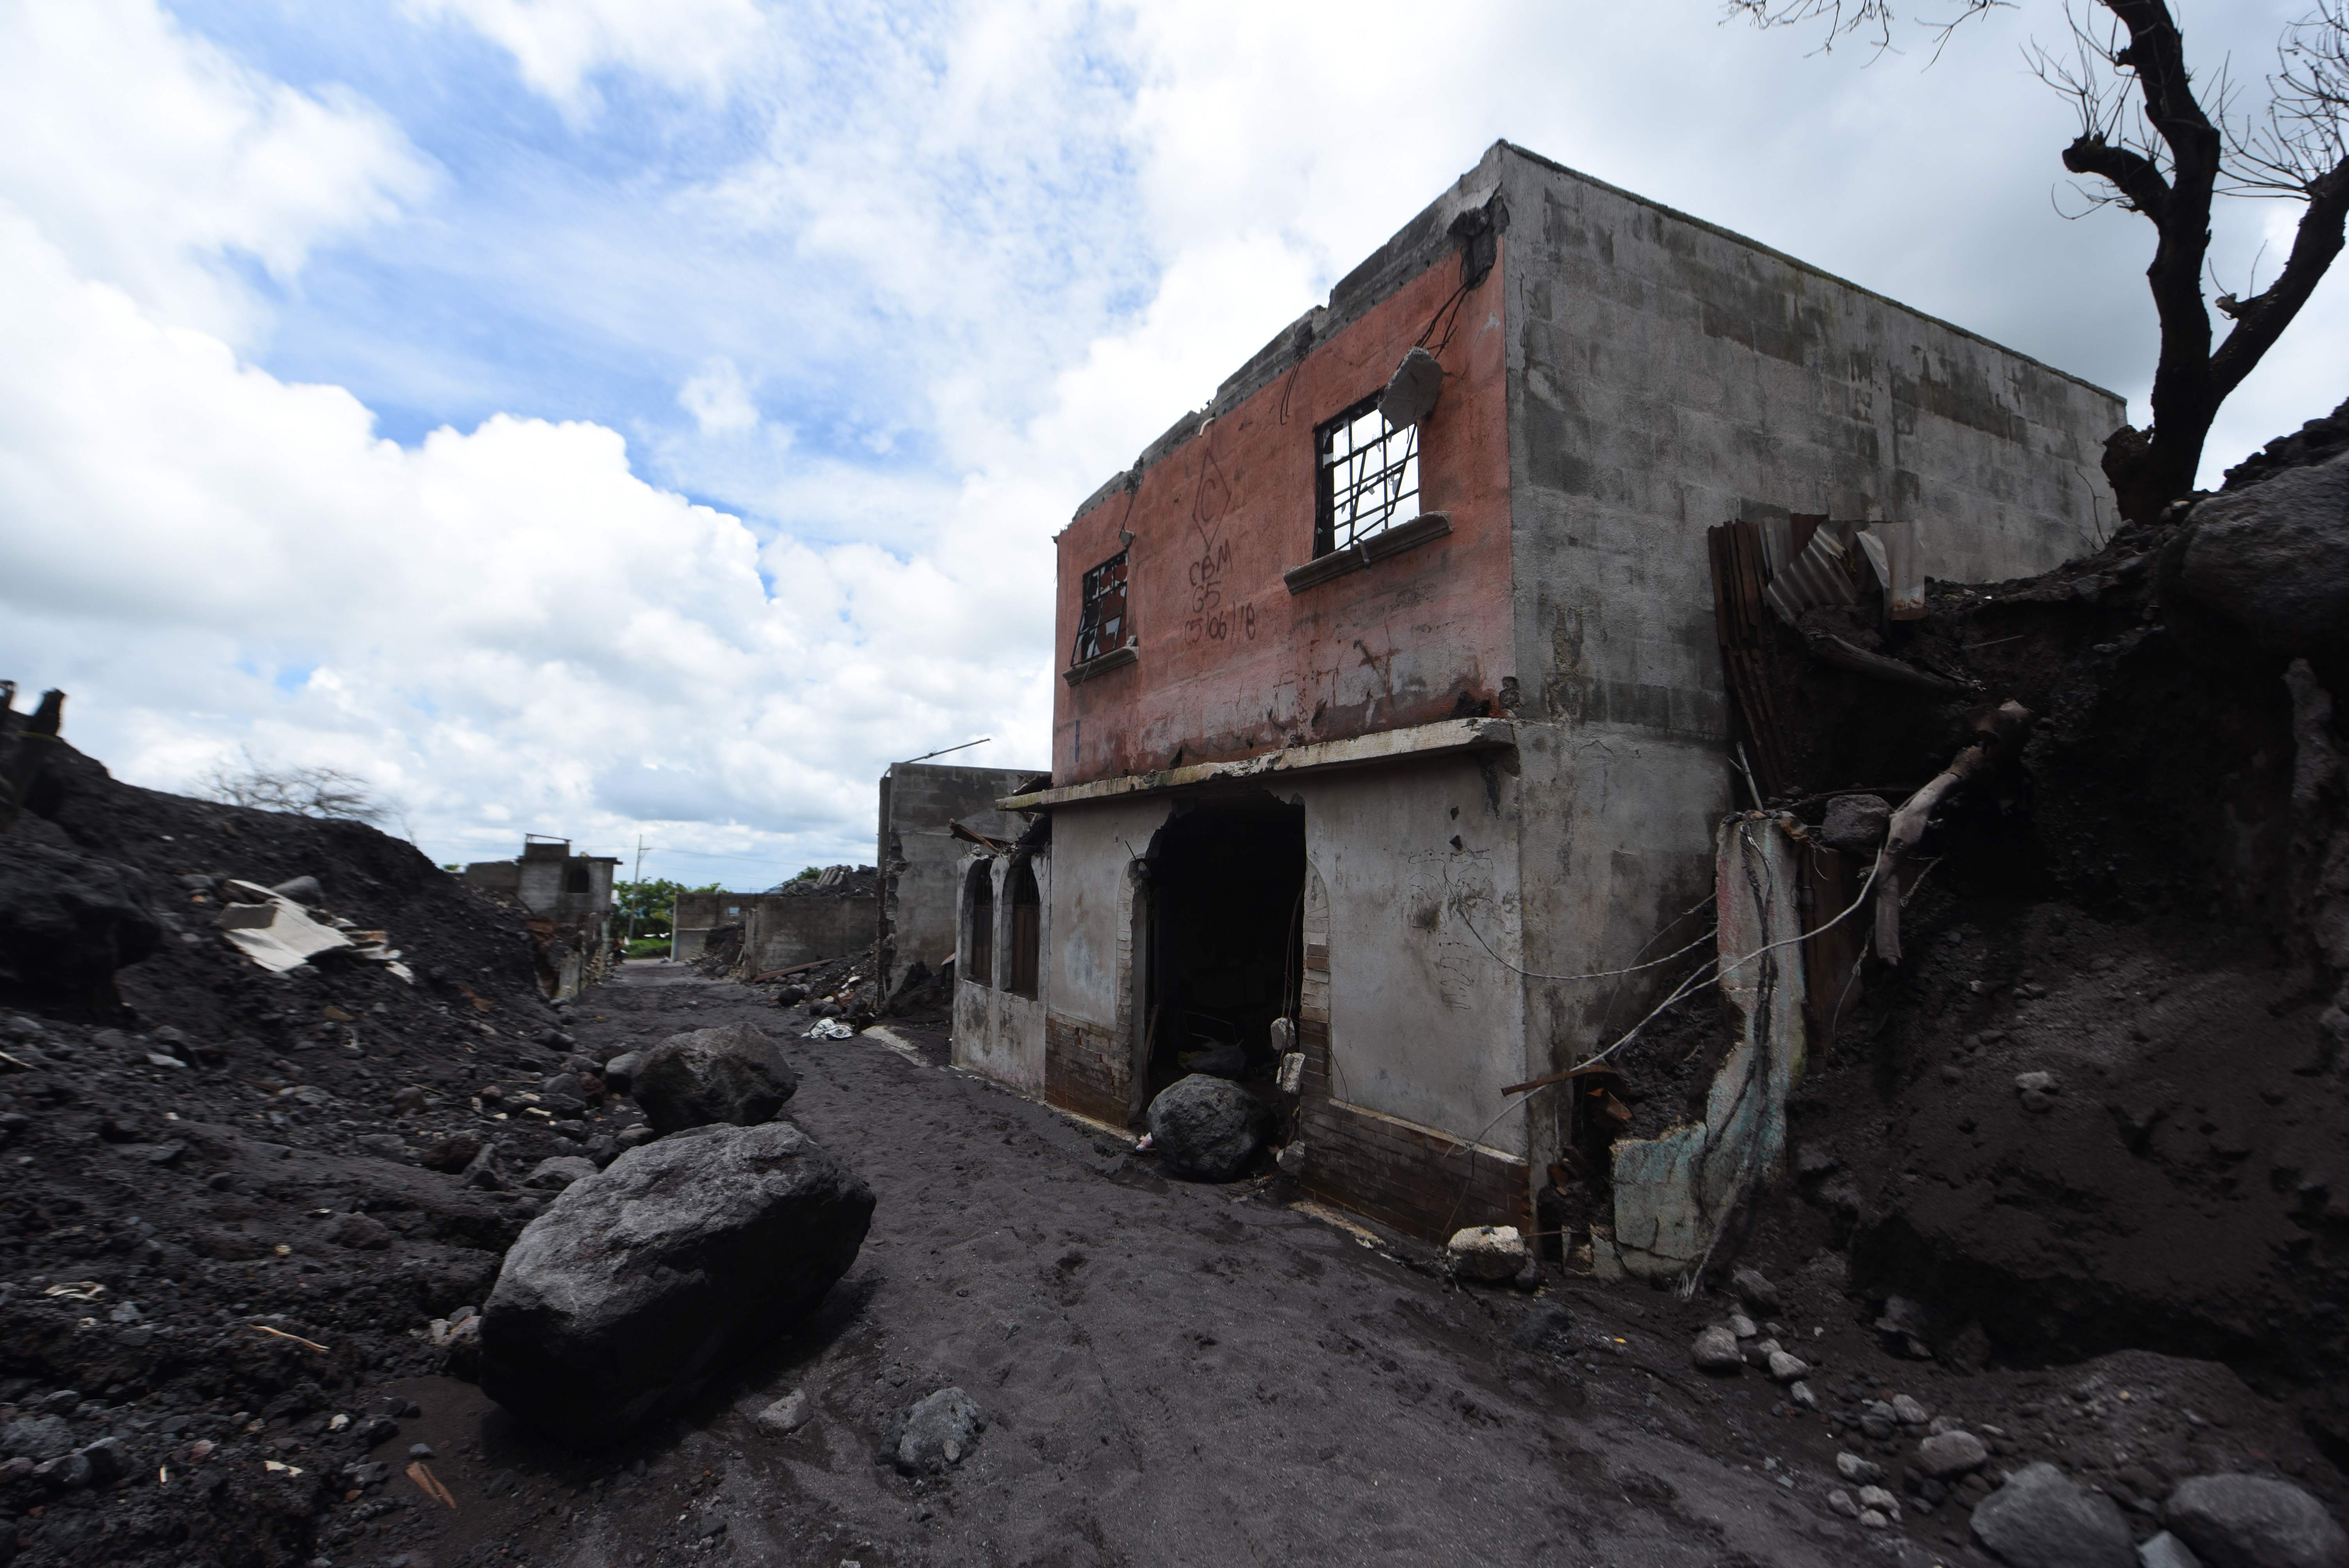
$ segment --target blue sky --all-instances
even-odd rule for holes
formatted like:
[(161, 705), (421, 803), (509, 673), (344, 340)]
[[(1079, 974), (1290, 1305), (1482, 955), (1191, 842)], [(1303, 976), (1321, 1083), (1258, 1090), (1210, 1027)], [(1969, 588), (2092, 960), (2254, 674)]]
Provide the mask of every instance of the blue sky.
[[(0, 673), (71, 691), (70, 733), (126, 778), (181, 787), (233, 752), (341, 767), (377, 781), (436, 859), (509, 854), (523, 830), (565, 833), (604, 853), (651, 841), (654, 872), (763, 886), (810, 862), (872, 859), (873, 780), (889, 760), (991, 734), (971, 761), (1040, 763), (1050, 705), (1050, 539), (1077, 502), (1503, 135), (2140, 397), (2153, 351), (2141, 222), (2059, 217), (2069, 112), (2020, 67), (2022, 44), (2062, 24), (2052, 4), (2026, 4), (1967, 30), (1934, 67), (1721, 26), (1711, 5), (1490, 4), (1444, 17), (1408, 5), (768, 5), (761, 0), (221, 0), (0, 4)], [(2340, 399), (2344, 284), (2336, 277), (2221, 421), (2209, 472)], [(2186, 7), (2198, 54), (2263, 61), (2295, 4)], [(2271, 272), (2290, 211), (2244, 207), (2220, 229), (2219, 275), (2234, 287), (2264, 242)]]

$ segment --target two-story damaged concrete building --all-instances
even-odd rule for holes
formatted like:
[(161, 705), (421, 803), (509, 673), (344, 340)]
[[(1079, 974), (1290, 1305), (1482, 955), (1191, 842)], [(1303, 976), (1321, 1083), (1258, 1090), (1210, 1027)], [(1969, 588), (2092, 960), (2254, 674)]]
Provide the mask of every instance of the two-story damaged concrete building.
[(1733, 518), (1784, 527), (1791, 514), (1912, 523), (1924, 573), (1980, 581), (2039, 571), (2083, 551), (2110, 511), (2096, 457), (2124, 409), (2113, 395), (1764, 247), (1503, 143), (1092, 499), (1058, 537), (1060, 657), (1050, 786), (1004, 800), (1032, 821), (1016, 849), (975, 853), (965, 881), (956, 1059), (1080, 1114), (1123, 1126), (1203, 1048), (1240, 1045), (1268, 1078), (1275, 1020), (1288, 1018), (1308, 1060), (1291, 1125), (1307, 1188), (1417, 1233), (1527, 1216), (1535, 1179), (1559, 1147), (1548, 1100), (1526, 1111), (1503, 1089), (1568, 1066), (1598, 1041), (1609, 986), (1543, 978), (1615, 969), (1713, 887), (1713, 828), (1733, 797), (1704, 531)]
[(540, 985), (550, 997), (570, 998), (610, 971), (614, 882), (618, 858), (572, 854), (570, 841), (530, 833), (517, 860), (473, 862), (465, 867), (462, 879), (490, 895), (520, 905), (536, 945)]

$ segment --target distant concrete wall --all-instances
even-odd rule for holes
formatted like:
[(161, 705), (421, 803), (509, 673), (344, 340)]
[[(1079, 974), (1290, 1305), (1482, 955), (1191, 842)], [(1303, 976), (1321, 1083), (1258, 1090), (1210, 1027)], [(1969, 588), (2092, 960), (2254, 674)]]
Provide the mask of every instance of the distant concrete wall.
[(957, 820), (984, 836), (1009, 842), (1026, 826), (1022, 819), (998, 811), (993, 803), (1040, 771), (901, 762), (891, 767), (880, 780), (878, 833), (879, 888), (876, 929), (882, 985), (885, 993), (907, 965), (918, 961), (933, 970), (957, 950), (957, 927), (960, 877), (971, 846), (951, 836), (950, 826)]
[(744, 957), (737, 971), (747, 976), (853, 953), (870, 945), (874, 941), (877, 899), (869, 893), (853, 896), (763, 894), (740, 896), (745, 927)]

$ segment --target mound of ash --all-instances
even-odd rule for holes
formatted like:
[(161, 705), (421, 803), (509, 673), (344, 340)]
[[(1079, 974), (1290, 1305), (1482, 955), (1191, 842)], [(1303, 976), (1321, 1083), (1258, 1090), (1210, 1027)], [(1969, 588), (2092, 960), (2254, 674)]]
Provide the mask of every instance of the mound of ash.
[(1961, 700), (1806, 661), (1790, 632), (1773, 694), (1806, 794), (1781, 801), (1823, 831), (1838, 791), (1903, 798), (1942, 769), (1989, 708), (2012, 699), (2034, 717), (2015, 762), (1952, 797), (1918, 851), (1898, 967), (1869, 958), (1790, 1109), (1800, 1199), (1763, 1217), (1753, 1243), (1789, 1264), (1825, 1247), (1848, 1251), (1856, 1288), (1902, 1304), (1887, 1343), (1963, 1365), (2047, 1366), (2131, 1348), (2224, 1362), (2266, 1395), (2291, 1399), (2336, 1464), (2349, 1457), (2349, 792), (2339, 696), (2349, 687), (2349, 407), (2236, 470), (2227, 492), (2175, 505), (2158, 526), (2124, 529), (2099, 551), (2037, 578), (1991, 584), (1932, 583), (1926, 620), (1891, 627), (1889, 653), (1969, 687)]
[[(57, 738), (53, 711), (0, 719), (0, 1562), (281, 1563), (336, 1555), (408, 1461), (394, 1379), (442, 1369), (449, 1322), (485, 1301), (503, 1251), (564, 1179), (620, 1153), (622, 1121), (534, 983), (533, 948), (522, 925), (400, 842), (366, 826), (239, 809), (130, 787)], [(230, 882), (289, 887), (308, 916), (372, 941), (273, 974), (222, 935), (222, 920), (253, 911)]]

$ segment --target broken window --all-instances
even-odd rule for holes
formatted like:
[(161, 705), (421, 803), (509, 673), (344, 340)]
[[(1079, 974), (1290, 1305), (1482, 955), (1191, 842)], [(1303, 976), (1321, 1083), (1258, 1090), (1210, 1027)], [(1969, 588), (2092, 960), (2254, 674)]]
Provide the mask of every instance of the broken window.
[(1319, 490), (1314, 552), (1316, 557), (1350, 547), (1417, 514), (1419, 475), (1415, 425), (1392, 426), (1379, 409), (1380, 395), (1373, 394), (1317, 428)]
[(963, 975), (982, 985), (993, 985), (994, 905), (991, 861), (982, 861), (974, 865), (968, 878), (969, 898), (968, 934), (960, 966)]
[(1071, 663), (1075, 666), (1119, 649), (1127, 641), (1127, 552), (1123, 551), (1083, 574), (1081, 590), (1081, 619)]
[(1022, 859), (1013, 872), (1011, 891), (1012, 941), (1011, 971), (1008, 988), (1015, 994), (1030, 997), (1037, 995), (1040, 956), (1040, 897), (1030, 862)]

